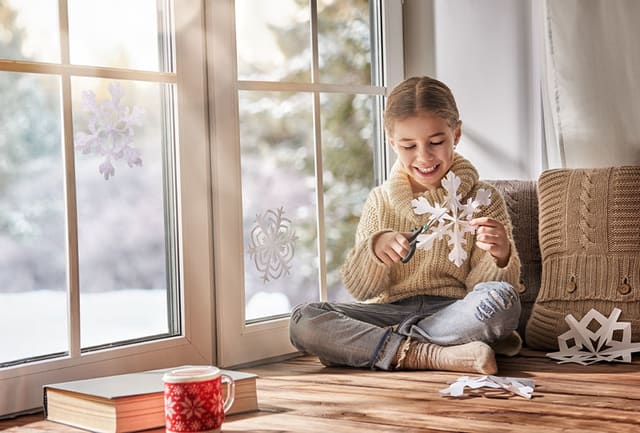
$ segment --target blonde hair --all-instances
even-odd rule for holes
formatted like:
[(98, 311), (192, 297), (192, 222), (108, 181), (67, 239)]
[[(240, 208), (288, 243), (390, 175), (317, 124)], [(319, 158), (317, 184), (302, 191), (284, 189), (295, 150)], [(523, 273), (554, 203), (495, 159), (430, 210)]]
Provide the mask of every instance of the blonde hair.
[(454, 96), (448, 86), (438, 80), (424, 76), (422, 77), (412, 77), (405, 80), (396, 86), (388, 96), (384, 116), (384, 126), (387, 133), (393, 133), (394, 122), (423, 113), (431, 113), (447, 120), (452, 129), (459, 123), (459, 114)]

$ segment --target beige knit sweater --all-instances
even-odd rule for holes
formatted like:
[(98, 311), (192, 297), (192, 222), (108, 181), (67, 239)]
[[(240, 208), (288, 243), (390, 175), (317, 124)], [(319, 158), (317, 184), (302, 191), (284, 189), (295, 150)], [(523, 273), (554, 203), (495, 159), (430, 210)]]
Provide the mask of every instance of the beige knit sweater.
[[(492, 281), (507, 281), (519, 290), (520, 262), (512, 237), (512, 228), (503, 197), (491, 184), (479, 181), (477, 171), (471, 163), (460, 155), (456, 153), (451, 170), (462, 180), (458, 192), (463, 203), (470, 197), (475, 197), (477, 190), (481, 188), (491, 191), (491, 204), (474, 215), (474, 217), (488, 216), (503, 223), (511, 242), (511, 256), (505, 268), (499, 268), (489, 254), (475, 245), (475, 236), (467, 233), (465, 249), (469, 256), (459, 268), (448, 259), (449, 250), (448, 237), (434, 243), (433, 248), (429, 250), (418, 249), (408, 263), (385, 264), (376, 257), (373, 251), (372, 239), (378, 234), (387, 231), (408, 232), (427, 223), (429, 214), (416, 215), (410, 201), (420, 195), (413, 194), (407, 175), (398, 164), (394, 165), (390, 177), (384, 184), (373, 189), (364, 206), (356, 234), (355, 245), (349, 253), (341, 270), (344, 284), (355, 299), (375, 303), (387, 303), (418, 295), (432, 295), (462, 298), (479, 282)], [(436, 191), (427, 191), (422, 194), (430, 203), (442, 203), (447, 191), (440, 186)]]

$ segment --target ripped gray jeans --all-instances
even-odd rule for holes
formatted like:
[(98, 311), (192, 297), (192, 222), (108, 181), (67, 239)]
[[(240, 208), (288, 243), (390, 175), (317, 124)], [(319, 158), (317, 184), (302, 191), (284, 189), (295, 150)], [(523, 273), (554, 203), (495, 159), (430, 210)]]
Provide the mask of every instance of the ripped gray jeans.
[(509, 283), (493, 281), (478, 284), (462, 299), (433, 296), (418, 296), (387, 304), (345, 303), (324, 302), (303, 304), (293, 308), (289, 329), (291, 342), (299, 350), (316, 355), (326, 365), (341, 365), (389, 370), (394, 356), (404, 340), (408, 337), (445, 346), (462, 344), (472, 341), (493, 342), (509, 335), (517, 327), (521, 309), (518, 294)]

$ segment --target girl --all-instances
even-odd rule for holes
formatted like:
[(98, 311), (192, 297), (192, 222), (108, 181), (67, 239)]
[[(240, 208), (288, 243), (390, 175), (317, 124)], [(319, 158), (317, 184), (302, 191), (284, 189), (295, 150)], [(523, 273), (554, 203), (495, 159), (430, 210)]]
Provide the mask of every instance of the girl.
[[(293, 309), (290, 325), (290, 338), (296, 349), (317, 355), (324, 364), (388, 369), (429, 369), (494, 374), (497, 370), (494, 352), (513, 355), (519, 351), (522, 341), (515, 331), (520, 313), (520, 305), (517, 291), (520, 267), (511, 232), (511, 224), (503, 198), (490, 184), (480, 181), (477, 171), (471, 163), (455, 151), (461, 136), (461, 122), (454, 97), (446, 84), (428, 77), (412, 77), (399, 84), (389, 95), (384, 116), (385, 131), (397, 158), (388, 181), (372, 190), (364, 206), (357, 230), (355, 243), (342, 268), (343, 283), (358, 303), (313, 303), (300, 305)], [(406, 264), (401, 260), (409, 254), (411, 230), (428, 223), (429, 214), (417, 215), (412, 206), (412, 200), (423, 196), (430, 204), (443, 203), (447, 192), (440, 182), (451, 171), (461, 180), (457, 193), (464, 204), (481, 189), (491, 192), (491, 204), (480, 208), (478, 216), (471, 220), (476, 235), (467, 234), (463, 245), (468, 257), (459, 267), (449, 259), (450, 248), (447, 237), (434, 241), (431, 249), (418, 249)]]

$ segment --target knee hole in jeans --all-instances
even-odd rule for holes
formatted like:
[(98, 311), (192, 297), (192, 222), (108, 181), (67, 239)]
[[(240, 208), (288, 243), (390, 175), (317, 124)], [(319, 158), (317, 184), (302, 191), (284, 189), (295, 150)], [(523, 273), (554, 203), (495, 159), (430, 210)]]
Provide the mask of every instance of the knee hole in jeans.
[(492, 288), (487, 292), (487, 296), (485, 299), (481, 300), (476, 309), (475, 317), (480, 321), (485, 321), (493, 318), (498, 311), (506, 311), (513, 307), (518, 300), (510, 285), (499, 285), (498, 287)]

